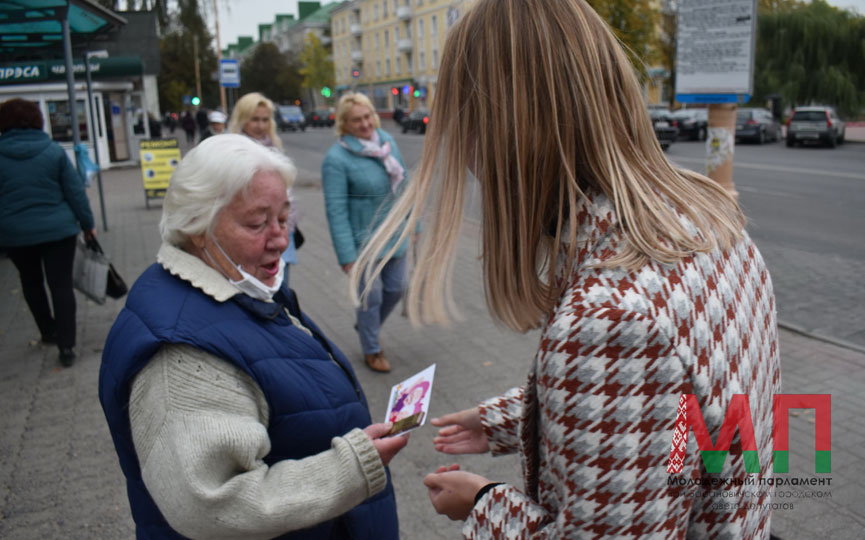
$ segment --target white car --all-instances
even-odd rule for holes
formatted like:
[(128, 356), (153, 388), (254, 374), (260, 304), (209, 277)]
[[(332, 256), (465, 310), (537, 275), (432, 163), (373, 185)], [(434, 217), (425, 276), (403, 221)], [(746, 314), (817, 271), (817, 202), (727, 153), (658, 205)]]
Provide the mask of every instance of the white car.
[(809, 106), (805, 107), (796, 107), (787, 124), (786, 146), (792, 147), (797, 143), (815, 142), (825, 144), (833, 149), (838, 144), (843, 144), (845, 137), (845, 123), (837, 114), (834, 108), (826, 106)]

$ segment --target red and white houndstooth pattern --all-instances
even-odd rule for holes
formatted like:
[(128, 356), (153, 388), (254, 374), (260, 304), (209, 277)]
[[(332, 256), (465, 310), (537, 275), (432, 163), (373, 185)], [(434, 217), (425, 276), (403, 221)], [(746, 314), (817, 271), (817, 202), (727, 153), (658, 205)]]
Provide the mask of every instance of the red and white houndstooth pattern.
[[(737, 434), (721, 475), (711, 475), (705, 472), (693, 436), (688, 443), (680, 474), (669, 475), (666, 470), (680, 395), (696, 393), (712, 440), (716, 439), (732, 394), (749, 395), (762, 473), (756, 476), (769, 478), (772, 453), (772, 395), (781, 389), (773, 288), (765, 264), (749, 236), (729, 251), (698, 254), (671, 265), (651, 263), (635, 272), (588, 267), (615, 254), (623, 239), (612, 207), (605, 195), (594, 195), (580, 207), (580, 252), (567, 289), (545, 327), (525, 385), (481, 404), (481, 416), (494, 454), (521, 452), (525, 490), (506, 485), (495, 487), (478, 502), (462, 529), (466, 539), (708, 538), (768, 539), (771, 515), (767, 487), (701, 486), (701, 479), (747, 479)], [(697, 480), (689, 485), (667, 482), (682, 478)]]

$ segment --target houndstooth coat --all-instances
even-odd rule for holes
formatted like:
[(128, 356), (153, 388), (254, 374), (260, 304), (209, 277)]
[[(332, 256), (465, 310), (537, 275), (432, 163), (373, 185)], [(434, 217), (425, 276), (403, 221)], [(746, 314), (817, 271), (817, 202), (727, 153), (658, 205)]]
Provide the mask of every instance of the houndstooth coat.
[[(772, 440), (772, 395), (781, 389), (774, 297), (770, 278), (761, 256), (747, 234), (732, 250), (693, 255), (671, 266), (652, 262), (636, 271), (588, 267), (615, 255), (624, 240), (613, 208), (606, 196), (596, 194), (581, 202), (579, 252), (567, 289), (547, 321), (525, 385), (481, 404), (481, 418), (494, 455), (519, 451), (526, 485), (523, 491), (505, 484), (494, 488), (480, 499), (462, 528), (467, 539), (707, 538), (720, 539), (769, 538), (771, 509), (769, 487), (701, 486), (708, 478), (743, 480), (771, 476)], [(712, 440), (716, 441), (732, 394), (745, 394), (749, 397), (761, 470), (759, 476), (745, 473), (738, 431), (721, 474), (707, 474), (692, 435), (681, 474), (666, 474), (679, 397), (683, 394), (696, 394)]]

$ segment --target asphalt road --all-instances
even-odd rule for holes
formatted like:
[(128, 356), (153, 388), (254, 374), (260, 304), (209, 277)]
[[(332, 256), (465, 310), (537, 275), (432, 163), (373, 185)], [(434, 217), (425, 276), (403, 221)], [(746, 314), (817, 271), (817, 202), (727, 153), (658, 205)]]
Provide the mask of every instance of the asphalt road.
[[(780, 321), (788, 326), (865, 349), (865, 247), (865, 211), (865, 144), (849, 143), (834, 149), (815, 147), (787, 148), (782, 141), (763, 145), (741, 144), (736, 146), (734, 177), (742, 206), (749, 220), (748, 229), (764, 256), (773, 276)], [(317, 177), (324, 154), (335, 139), (333, 129), (310, 128), (305, 132), (283, 134), (286, 151), (301, 169)], [(680, 141), (670, 147), (667, 156), (680, 166), (701, 172), (705, 170), (705, 143)], [(403, 135), (390, 120), (385, 120), (383, 127), (393, 134), (409, 168), (415, 166), (420, 157), (425, 137), (414, 133)]]

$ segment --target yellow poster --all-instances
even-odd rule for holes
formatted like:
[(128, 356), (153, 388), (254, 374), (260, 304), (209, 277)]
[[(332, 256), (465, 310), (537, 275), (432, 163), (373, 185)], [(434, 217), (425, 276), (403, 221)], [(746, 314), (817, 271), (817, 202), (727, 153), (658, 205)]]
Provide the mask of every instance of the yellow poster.
[(147, 199), (164, 197), (166, 190), (169, 185), (171, 176), (181, 159), (181, 155), (177, 139), (156, 139), (152, 140), (141, 140), (140, 145), (140, 160), (142, 172), (143, 185)]

